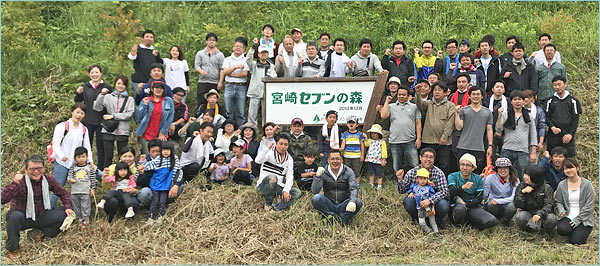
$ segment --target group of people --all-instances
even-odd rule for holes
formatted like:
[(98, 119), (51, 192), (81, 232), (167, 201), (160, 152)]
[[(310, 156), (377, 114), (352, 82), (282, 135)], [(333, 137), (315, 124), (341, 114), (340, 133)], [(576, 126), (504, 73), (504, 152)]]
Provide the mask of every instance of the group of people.
[[(45, 175), (44, 157), (32, 155), (25, 162), (25, 174), (17, 173), (12, 181), (2, 192), (2, 204), (11, 202), (11, 209), (7, 214), (7, 249), (11, 258), (19, 257), (19, 232), (31, 228), (27, 235), (36, 240), (55, 236), (69, 224), (63, 221), (78, 219), (82, 231), (88, 225), (93, 204), (105, 211), (110, 223), (120, 209), (128, 219), (148, 208), (147, 225), (161, 224), (168, 203), (178, 199), (186, 183), (200, 175), (217, 184), (233, 183), (256, 186), (257, 193), (264, 197), (266, 210), (286, 211), (303, 193), (312, 192), (312, 204), (327, 223), (348, 224), (363, 206), (358, 191), (364, 167), (369, 185), (378, 191), (383, 189), (384, 167), (391, 161), (399, 193), (407, 194), (402, 204), (413, 220), (426, 231), (438, 233), (446, 215), (457, 225), (468, 224), (482, 231), (498, 223), (510, 224), (514, 216), (517, 226), (525, 231), (556, 230), (574, 244), (585, 243), (594, 224), (595, 191), (590, 181), (578, 175), (579, 165), (576, 159), (575, 136), (582, 107), (567, 89), (566, 70), (549, 34), (539, 35), (540, 50), (527, 57), (517, 36), (506, 38), (508, 52), (498, 57), (494, 35), (483, 36), (474, 55), (469, 41), (450, 39), (445, 43), (446, 57), (441, 50), (433, 56), (434, 42), (425, 40), (411, 58), (406, 55), (407, 45), (402, 41), (395, 41), (380, 60), (371, 51), (373, 44), (369, 39), (361, 39), (358, 52), (350, 58), (344, 54), (345, 40), (337, 37), (330, 47), (330, 34), (322, 33), (318, 42), (302, 42), (302, 30), (295, 28), (278, 43), (273, 38), (274, 26), (266, 24), (261, 39), (255, 38), (247, 51), (248, 40), (241, 36), (234, 41), (232, 56), (226, 57), (216, 48), (217, 34), (206, 34), (206, 47), (196, 53), (194, 68), (199, 74), (197, 89), (197, 111), (191, 113), (185, 101), (190, 90), (188, 65), (180, 46), (172, 45), (166, 59), (153, 46), (155, 34), (149, 30), (142, 32), (142, 42), (134, 44), (128, 56), (133, 62), (135, 72), (129, 78), (119, 74), (112, 87), (102, 79), (102, 67), (94, 64), (88, 68), (90, 81), (77, 88), (70, 119), (56, 125), (47, 158), (54, 166), (54, 176)], [(327, 77), (370, 76), (387, 72), (386, 94), (376, 108), (379, 122), (363, 133), (357, 121), (351, 119), (344, 125), (338, 124), (338, 111), (326, 112), (324, 125), (306, 129), (301, 118), (295, 118), (286, 126), (259, 122), (258, 115), (263, 106), (264, 88), (263, 77)], [(135, 148), (126, 146), (133, 131), (142, 150), (137, 162)], [(97, 156), (94, 164), (91, 144), (95, 135)], [(116, 140), (118, 159), (113, 165)], [(130, 127), (133, 116), (137, 125), (135, 130)], [(71, 192), (63, 188), (68, 180)], [(97, 202), (98, 191), (105, 192)], [(59, 197), (63, 207), (56, 205)]]

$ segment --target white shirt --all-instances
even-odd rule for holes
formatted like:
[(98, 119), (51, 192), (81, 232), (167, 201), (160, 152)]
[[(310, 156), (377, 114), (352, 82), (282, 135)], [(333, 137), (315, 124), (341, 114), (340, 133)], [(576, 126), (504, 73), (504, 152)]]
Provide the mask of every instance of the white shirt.
[[(56, 161), (58, 163), (66, 168), (70, 168), (75, 161), (74, 153), (76, 148), (82, 146), (86, 148), (88, 152), (88, 162), (93, 162), (92, 157), (92, 150), (89, 139), (89, 131), (86, 127), (85, 137), (83, 131), (84, 125), (80, 122), (76, 128), (70, 118), (67, 122), (69, 123), (69, 129), (67, 135), (64, 134), (65, 126), (64, 122), (59, 123), (55, 127), (52, 140), (53, 151), (53, 157)], [(64, 156), (68, 157), (68, 161), (61, 161)]]
[[(242, 72), (243, 71), (249, 71), (249, 67), (246, 61), (246, 59), (243, 53), (238, 57), (235, 57), (233, 53), (228, 57), (224, 59), (222, 68), (230, 68), (242, 64), (244, 65), (243, 69), (237, 69), (232, 72), (232, 74), (237, 74)], [(227, 82), (231, 82), (242, 83), (246, 82), (246, 77), (231, 77), (226, 75), (225, 77), (225, 81)]]
[(331, 61), (331, 68), (330, 77), (345, 77), (346, 75), (349, 71), (348, 65), (347, 65), (350, 60), (350, 58), (343, 53), (339, 55), (335, 52), (334, 52), (330, 55), (332, 56)]
[(210, 163), (209, 156), (213, 151), (212, 146), (209, 141), (202, 143), (202, 140), (198, 134), (194, 139), (192, 144), (188, 152), (182, 152), (180, 162), (180, 166), (182, 167), (186, 166), (195, 162), (196, 163), (201, 164), (201, 169), (209, 168), (208, 167)]
[(569, 219), (573, 220), (579, 215), (580, 211), (580, 200), (579, 202), (580, 196), (580, 190), (579, 188), (576, 190), (568, 190), (569, 208), (569, 210), (567, 216)]
[(330, 165), (328, 163), (327, 169), (330, 174), (334, 179), (336, 182), (337, 180), (337, 179), (342, 170), (343, 167), (343, 163), (340, 167), (340, 169), (338, 169), (338, 173), (336, 176), (332, 170)]
[[(541, 64), (547, 65), (547, 63), (545, 55), (543, 50), (541, 49), (535, 52), (536, 53), (535, 57), (533, 57), (534, 62), (534, 66)], [(551, 63), (552, 63), (556, 62), (561, 63), (561, 57), (559, 52), (557, 51), (556, 51), (553, 59)]]
[(163, 58), (165, 70), (165, 78), (166, 84), (172, 88), (180, 87), (187, 91), (187, 87), (185, 79), (185, 72), (189, 72), (189, 68), (188, 64), (186, 60), (174, 60), (167, 58)]

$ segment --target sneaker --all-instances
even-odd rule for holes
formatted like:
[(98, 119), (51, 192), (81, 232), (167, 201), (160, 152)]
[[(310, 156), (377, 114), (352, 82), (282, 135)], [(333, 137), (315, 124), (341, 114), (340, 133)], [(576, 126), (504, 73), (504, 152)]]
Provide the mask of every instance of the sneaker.
[(129, 207), (127, 213), (125, 214), (125, 218), (130, 218), (134, 216), (135, 214), (133, 210), (133, 207)]
[(163, 223), (163, 216), (159, 216), (154, 223), (159, 225)]
[(8, 255), (9, 257), (10, 258), (14, 260), (19, 259), (20, 255), (20, 250), (18, 247), (17, 249), (12, 251), (8, 251)]
[(80, 223), (80, 227), (81, 231), (85, 231), (87, 226), (88, 222), (84, 220), (83, 219)]
[(27, 234), (28, 238), (35, 242), (41, 242), (43, 241), (45, 237), (42, 231), (38, 229), (31, 229)]
[(152, 226), (155, 222), (155, 220), (151, 218), (148, 218), (147, 222), (146, 220), (146, 225), (148, 226)]
[(377, 189), (376, 187), (377, 191), (381, 191), (382, 189), (382, 185), (377, 185)]
[(104, 205), (106, 201), (103, 199), (96, 205), (98, 208), (104, 208)]
[(375, 188), (374, 184), (372, 183), (370, 183), (371, 188)]

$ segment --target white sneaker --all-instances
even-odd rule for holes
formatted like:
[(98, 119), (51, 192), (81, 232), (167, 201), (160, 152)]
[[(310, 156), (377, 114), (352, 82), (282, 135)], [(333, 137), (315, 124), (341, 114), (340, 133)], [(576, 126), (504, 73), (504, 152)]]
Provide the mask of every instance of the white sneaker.
[(382, 190), (382, 186), (381, 185), (377, 185), (377, 189), (376, 187), (377, 191), (381, 191)]
[(146, 220), (146, 225), (149, 226), (153, 225), (155, 222), (155, 220), (151, 218), (148, 218), (147, 222)]
[(129, 207), (127, 213), (126, 212), (125, 218), (130, 218), (134, 216), (135, 214), (133, 210), (133, 207)]
[(156, 224), (160, 224), (158, 225), (162, 224), (163, 220), (163, 217), (161, 216), (159, 216), (154, 223)]
[(97, 204), (98, 209), (99, 208), (104, 208), (104, 205), (106, 201), (103, 199)]

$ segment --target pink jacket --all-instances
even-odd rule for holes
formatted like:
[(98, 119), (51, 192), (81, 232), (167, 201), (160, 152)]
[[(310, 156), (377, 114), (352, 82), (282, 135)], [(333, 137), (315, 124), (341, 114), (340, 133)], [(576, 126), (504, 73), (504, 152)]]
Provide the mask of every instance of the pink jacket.
[[(115, 179), (115, 178), (114, 174), (113, 176), (105, 176), (104, 178), (104, 182), (107, 183), (112, 183), (112, 189), (115, 189), (117, 183)], [(136, 184), (134, 175), (130, 175), (128, 182), (128, 188), (136, 188)]]

